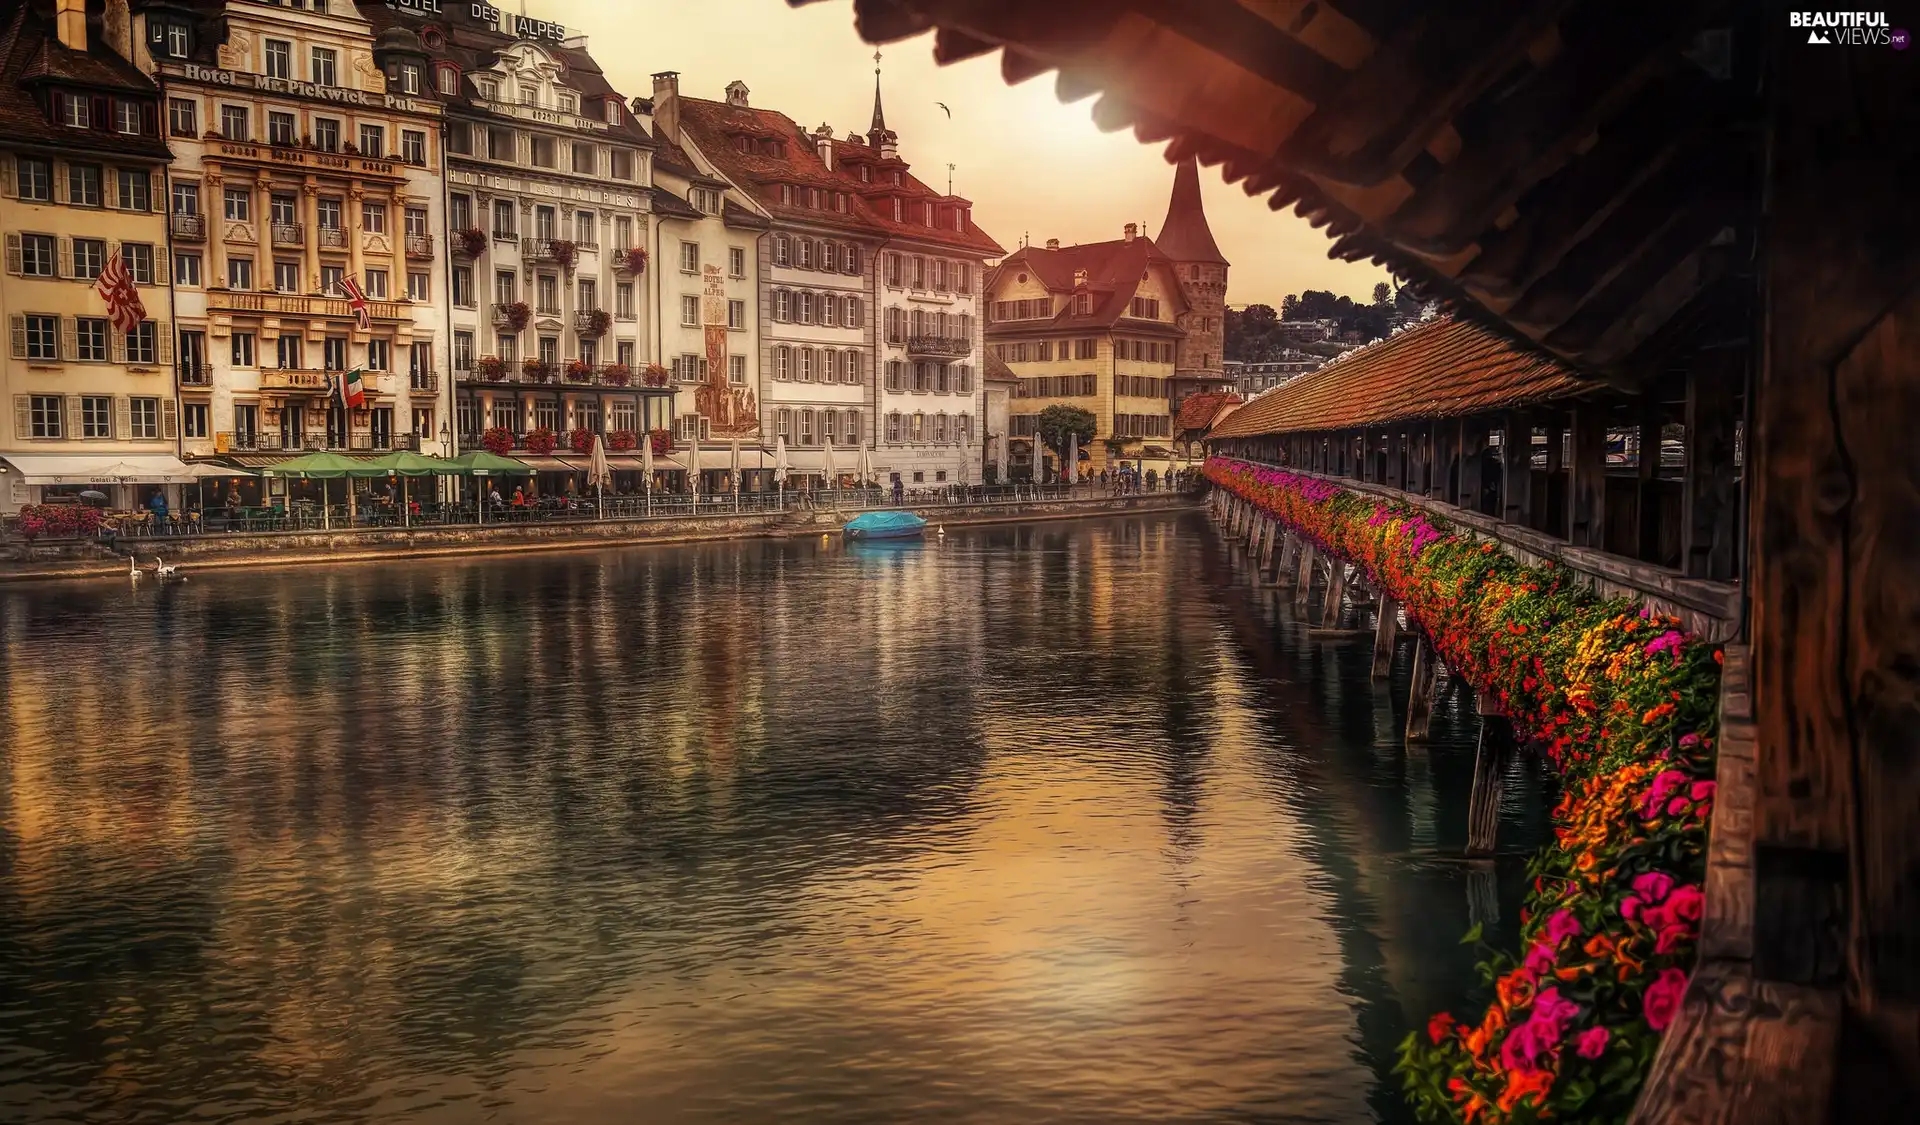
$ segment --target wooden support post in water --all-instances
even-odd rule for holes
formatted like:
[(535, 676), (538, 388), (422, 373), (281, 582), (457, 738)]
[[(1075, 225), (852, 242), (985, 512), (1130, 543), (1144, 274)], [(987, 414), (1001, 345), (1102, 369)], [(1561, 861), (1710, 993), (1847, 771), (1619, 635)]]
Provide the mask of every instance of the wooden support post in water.
[(1430, 639), (1422, 633), (1416, 643), (1407, 711), (1406, 742), (1411, 743), (1428, 741), (1436, 685), (1435, 656)]
[(1298, 535), (1289, 531), (1284, 533), (1279, 558), (1274, 568), (1274, 581), (1277, 586), (1294, 586), (1293, 571), (1297, 564), (1300, 542)]
[(1374, 680), (1386, 679), (1389, 674), (1397, 636), (1399, 604), (1397, 600), (1383, 592), (1379, 597), (1378, 620), (1375, 633), (1371, 675)]
[(1496, 848), (1500, 800), (1511, 744), (1507, 721), (1495, 700), (1488, 693), (1481, 693), (1478, 703), (1481, 724), (1470, 798), (1467, 852), (1468, 856), (1491, 856)]
[(1467, 875), (1467, 891), (1470, 926), (1492, 927), (1499, 922), (1497, 872), (1492, 862), (1482, 860), (1469, 863)]
[(1274, 557), (1276, 546), (1275, 540), (1278, 533), (1278, 521), (1269, 516), (1264, 519), (1264, 532), (1258, 562), (1259, 576), (1264, 580), (1269, 576)]
[(1304, 612), (1308, 605), (1313, 575), (1316, 568), (1316, 549), (1312, 544), (1303, 542), (1296, 576), (1294, 602), (1297, 610)]
[(1338, 627), (1347, 584), (1347, 563), (1336, 558), (1330, 558), (1331, 572), (1325, 595), (1322, 618), (1322, 628), (1333, 628)]

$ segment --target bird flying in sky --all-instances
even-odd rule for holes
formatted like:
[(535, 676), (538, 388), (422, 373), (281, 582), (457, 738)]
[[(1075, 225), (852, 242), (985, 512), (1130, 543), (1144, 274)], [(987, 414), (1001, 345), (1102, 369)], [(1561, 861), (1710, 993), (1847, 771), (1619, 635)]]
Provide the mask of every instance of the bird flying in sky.
[(936, 102), (936, 105), (944, 111), (945, 111), (949, 119), (951, 119), (951, 109), (943, 102)]

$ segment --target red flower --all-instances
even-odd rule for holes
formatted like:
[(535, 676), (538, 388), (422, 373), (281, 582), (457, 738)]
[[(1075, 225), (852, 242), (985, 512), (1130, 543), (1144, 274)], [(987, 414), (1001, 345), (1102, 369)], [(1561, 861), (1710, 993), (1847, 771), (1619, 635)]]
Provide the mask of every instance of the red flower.
[(1442, 1011), (1431, 1018), (1428, 1024), (1428, 1033), (1431, 1040), (1436, 1045), (1442, 1042), (1447, 1036), (1454, 1024), (1454, 1020), (1450, 1013)]
[(1597, 1059), (1603, 1054), (1610, 1037), (1610, 1032), (1603, 1026), (1597, 1026), (1585, 1030), (1575, 1037), (1575, 1050), (1579, 1057), (1590, 1060)]

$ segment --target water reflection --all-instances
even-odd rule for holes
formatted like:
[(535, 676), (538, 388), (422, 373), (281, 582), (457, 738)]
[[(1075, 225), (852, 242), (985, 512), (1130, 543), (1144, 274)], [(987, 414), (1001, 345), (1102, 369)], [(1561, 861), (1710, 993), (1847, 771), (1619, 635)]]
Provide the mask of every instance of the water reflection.
[(1196, 516), (949, 532), (924, 544), (744, 543), (514, 559), (197, 575), (186, 587), (56, 587), (0, 593), (0, 1117), (10, 1121), (523, 1121), (1401, 1120), (1385, 1070), (1407, 1020), (1468, 990), (1462, 864), (1470, 720), (1443, 707), (1428, 755), (1399, 754), (1392, 698), (1368, 683), (1364, 648), (1310, 642)]

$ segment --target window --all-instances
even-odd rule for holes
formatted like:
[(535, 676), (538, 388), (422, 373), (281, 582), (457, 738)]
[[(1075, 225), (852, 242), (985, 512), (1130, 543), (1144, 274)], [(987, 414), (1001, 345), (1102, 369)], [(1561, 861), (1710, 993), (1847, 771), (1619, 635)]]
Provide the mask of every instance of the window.
[(315, 149), (328, 152), (337, 152), (340, 147), (340, 121), (329, 118), (315, 118), (313, 136)]
[(911, 389), (915, 392), (924, 392), (928, 390), (930, 381), (930, 364), (925, 362), (917, 362), (912, 364), (912, 384)]
[(744, 355), (735, 354), (728, 357), (728, 374), (729, 382), (736, 385), (743, 385), (746, 381), (746, 359)]
[(326, 370), (344, 370), (348, 368), (348, 340), (343, 337), (328, 337), (324, 340), (323, 351), (323, 364)]
[(174, 255), (174, 280), (176, 285), (186, 287), (196, 287), (202, 284), (201, 263), (201, 256), (197, 253), (180, 252)]
[(518, 290), (516, 276), (511, 270), (496, 271), (494, 303), (498, 305), (510, 305), (518, 301)]
[(495, 355), (505, 362), (511, 363), (516, 356), (517, 336), (509, 333), (499, 333), (496, 337)]
[(287, 79), (292, 78), (292, 45), (290, 41), (267, 39), (265, 43), (265, 71), (268, 78)]
[(814, 243), (807, 239), (801, 239), (798, 244), (797, 264), (799, 268), (808, 269), (813, 268), (813, 261)]
[(359, 129), (359, 150), (362, 155), (377, 158), (384, 156), (384, 128), (378, 125), (362, 123)]
[(400, 158), (408, 163), (421, 164), (426, 163), (426, 133), (416, 130), (402, 130)]
[(190, 49), (189, 30), (186, 24), (177, 22), (168, 22), (156, 29), (153, 34), (157, 47), (157, 52), (173, 58), (187, 58)]
[(197, 123), (197, 103), (191, 99), (173, 98), (169, 100), (169, 132), (172, 136), (186, 138), (197, 138), (199, 134)]
[(693, 295), (683, 295), (680, 300), (680, 322), (683, 327), (699, 327), (700, 299)]
[(24, 350), (15, 352), (29, 360), (52, 361), (59, 359), (58, 343), (59, 317), (30, 314), (24, 317), (24, 338)]
[(515, 237), (516, 225), (516, 211), (513, 201), (505, 199), (495, 199), (493, 211), (493, 234), (496, 239), (511, 240)]
[(776, 345), (772, 350), (773, 372), (773, 379), (780, 381), (785, 381), (791, 379), (791, 348), (786, 345)]
[(186, 439), (206, 439), (209, 435), (209, 403), (184, 403), (182, 409), (182, 434)]
[(84, 96), (61, 93), (55, 96), (59, 104), (60, 118), (64, 125), (75, 128), (91, 128), (90, 101)]
[(62, 398), (56, 395), (30, 395), (29, 400), (30, 437), (56, 439), (63, 437)]
[(791, 292), (783, 289), (774, 291), (773, 298), (772, 319), (778, 322), (788, 322), (792, 319)]
[(229, 141), (243, 142), (250, 139), (248, 109), (242, 106), (222, 105), (221, 110), (221, 135)]
[(815, 354), (813, 348), (798, 348), (797, 378), (803, 382), (812, 382), (814, 378), (814, 360)]
[(516, 148), (515, 135), (509, 130), (498, 128), (488, 128), (487, 133), (487, 155), (489, 159), (501, 161), (514, 161), (516, 157)]
[(370, 233), (385, 234), (387, 229), (387, 207), (385, 203), (366, 202), (362, 203), (362, 223), (363, 231)]
[(398, 85), (400, 93), (411, 95), (419, 93), (422, 85), (421, 67), (416, 63), (404, 62), (399, 65), (398, 74), (399, 80)]
[(571, 144), (571, 169), (576, 173), (592, 175), (597, 171), (597, 164), (595, 146), (584, 142)]
[(228, 259), (228, 289), (246, 290), (253, 288), (253, 279), (252, 270), (253, 262), (251, 258), (234, 257)]
[(303, 337), (295, 334), (283, 334), (276, 339), (276, 363), (279, 368), (285, 370), (296, 370), (303, 367)]
[(612, 177), (621, 180), (634, 180), (634, 160), (632, 151), (617, 148), (610, 151), (610, 164)]
[(589, 278), (580, 278), (577, 287), (577, 301), (576, 308), (583, 311), (597, 309), (599, 305), (596, 280)]
[(80, 397), (80, 436), (84, 439), (109, 439), (113, 438), (112, 415), (113, 397), (102, 395), (89, 395)]
[(385, 299), (389, 296), (388, 281), (388, 271), (384, 269), (374, 269), (370, 268), (365, 271), (364, 289), (366, 296), (371, 299)]
[(153, 245), (145, 243), (122, 243), (122, 257), (131, 280), (137, 285), (149, 285), (154, 283), (154, 270)]
[(253, 333), (236, 331), (231, 335), (231, 366), (239, 368), (252, 368), (255, 364), (255, 339)]
[(821, 324), (829, 326), (836, 326), (838, 322), (838, 300), (833, 294), (822, 294), (819, 299), (819, 320)]
[(52, 235), (22, 234), (20, 271), (23, 275), (33, 277), (54, 277), (56, 270), (56, 242)]
[(814, 445), (814, 411), (805, 408), (799, 412), (798, 422), (799, 426), (797, 441), (800, 445)]
[(536, 276), (536, 310), (544, 314), (557, 314), (560, 310), (558, 281), (555, 276), (546, 274)]
[(296, 117), (290, 113), (270, 111), (267, 116), (268, 130), (268, 140), (270, 144), (280, 146), (293, 146), (296, 142)]
[(552, 168), (557, 166), (556, 145), (553, 138), (535, 135), (530, 137), (531, 161), (536, 166)]
[(949, 369), (947, 364), (937, 364), (932, 367), (933, 381), (933, 391), (937, 393), (947, 393), (949, 389)]
[(925, 439), (926, 429), (926, 416), (922, 413), (916, 412), (910, 418), (910, 438), (914, 441), (921, 441)]
[(615, 287), (615, 315), (617, 319), (630, 320), (635, 319), (634, 298), (634, 285), (630, 282), (616, 282)]
[(777, 235), (774, 240), (774, 264), (778, 266), (788, 266), (790, 262), (790, 241), (786, 235)]
[(120, 100), (115, 103), (115, 120), (116, 130), (122, 134), (139, 135), (147, 132), (143, 118), (145, 107), (139, 102)]
[(959, 365), (957, 371), (958, 391), (963, 394), (973, 394), (973, 373), (970, 365)]
[(860, 253), (858, 247), (850, 245), (844, 248), (843, 265), (843, 272), (851, 274), (860, 274), (861, 268)]
[(814, 294), (804, 291), (796, 294), (795, 318), (802, 324), (811, 324), (815, 322)]
[(87, 279), (97, 278), (104, 265), (106, 253), (106, 245), (103, 239), (73, 239), (72, 244), (72, 257), (73, 277)]
[(971, 290), (971, 267), (969, 263), (961, 262), (956, 264), (957, 275), (956, 280), (956, 290), (962, 294), (969, 294)]
[(632, 220), (626, 216), (618, 216), (614, 219), (613, 234), (615, 247), (619, 249), (627, 249), (633, 246)]
[(98, 165), (70, 164), (68, 168), (69, 203), (74, 205), (96, 207), (101, 205), (101, 169)]
[(320, 292), (325, 295), (332, 296), (344, 296), (344, 290), (341, 284), (344, 278), (344, 267), (335, 265), (322, 265), (320, 273)]
[(123, 210), (147, 211), (151, 209), (151, 185), (150, 174), (144, 169), (122, 169), (116, 170), (117, 206)]
[(371, 369), (377, 371), (392, 371), (391, 352), (391, 341), (384, 339), (370, 339), (367, 345), (367, 366)]
[(334, 49), (315, 46), (311, 50), (311, 65), (310, 80), (316, 84), (332, 86), (337, 85), (336, 76), (337, 53)]
[(317, 200), (316, 217), (319, 228), (324, 231), (341, 231), (343, 224), (344, 205), (339, 198), (323, 197)]
[(844, 365), (842, 373), (842, 381), (851, 384), (860, 384), (863, 378), (860, 352), (850, 350), (844, 354)]
[(902, 417), (898, 412), (887, 414), (886, 421), (886, 441), (893, 443), (901, 442), (902, 435)]
[(733, 329), (743, 329), (747, 328), (746, 319), (745, 300), (728, 300), (728, 328)]
[(409, 271), (407, 275), (407, 299), (411, 301), (424, 302), (430, 300), (429, 274), (424, 271)]
[(474, 366), (474, 335), (470, 332), (460, 331), (453, 334), (453, 353), (452, 364), (456, 371), (471, 371)]
[(685, 273), (698, 273), (700, 264), (699, 244), (695, 243), (682, 241), (680, 245), (680, 270)]
[(458, 93), (459, 83), (459, 72), (452, 67), (439, 67), (437, 71), (437, 90), (444, 95), (453, 95)]

